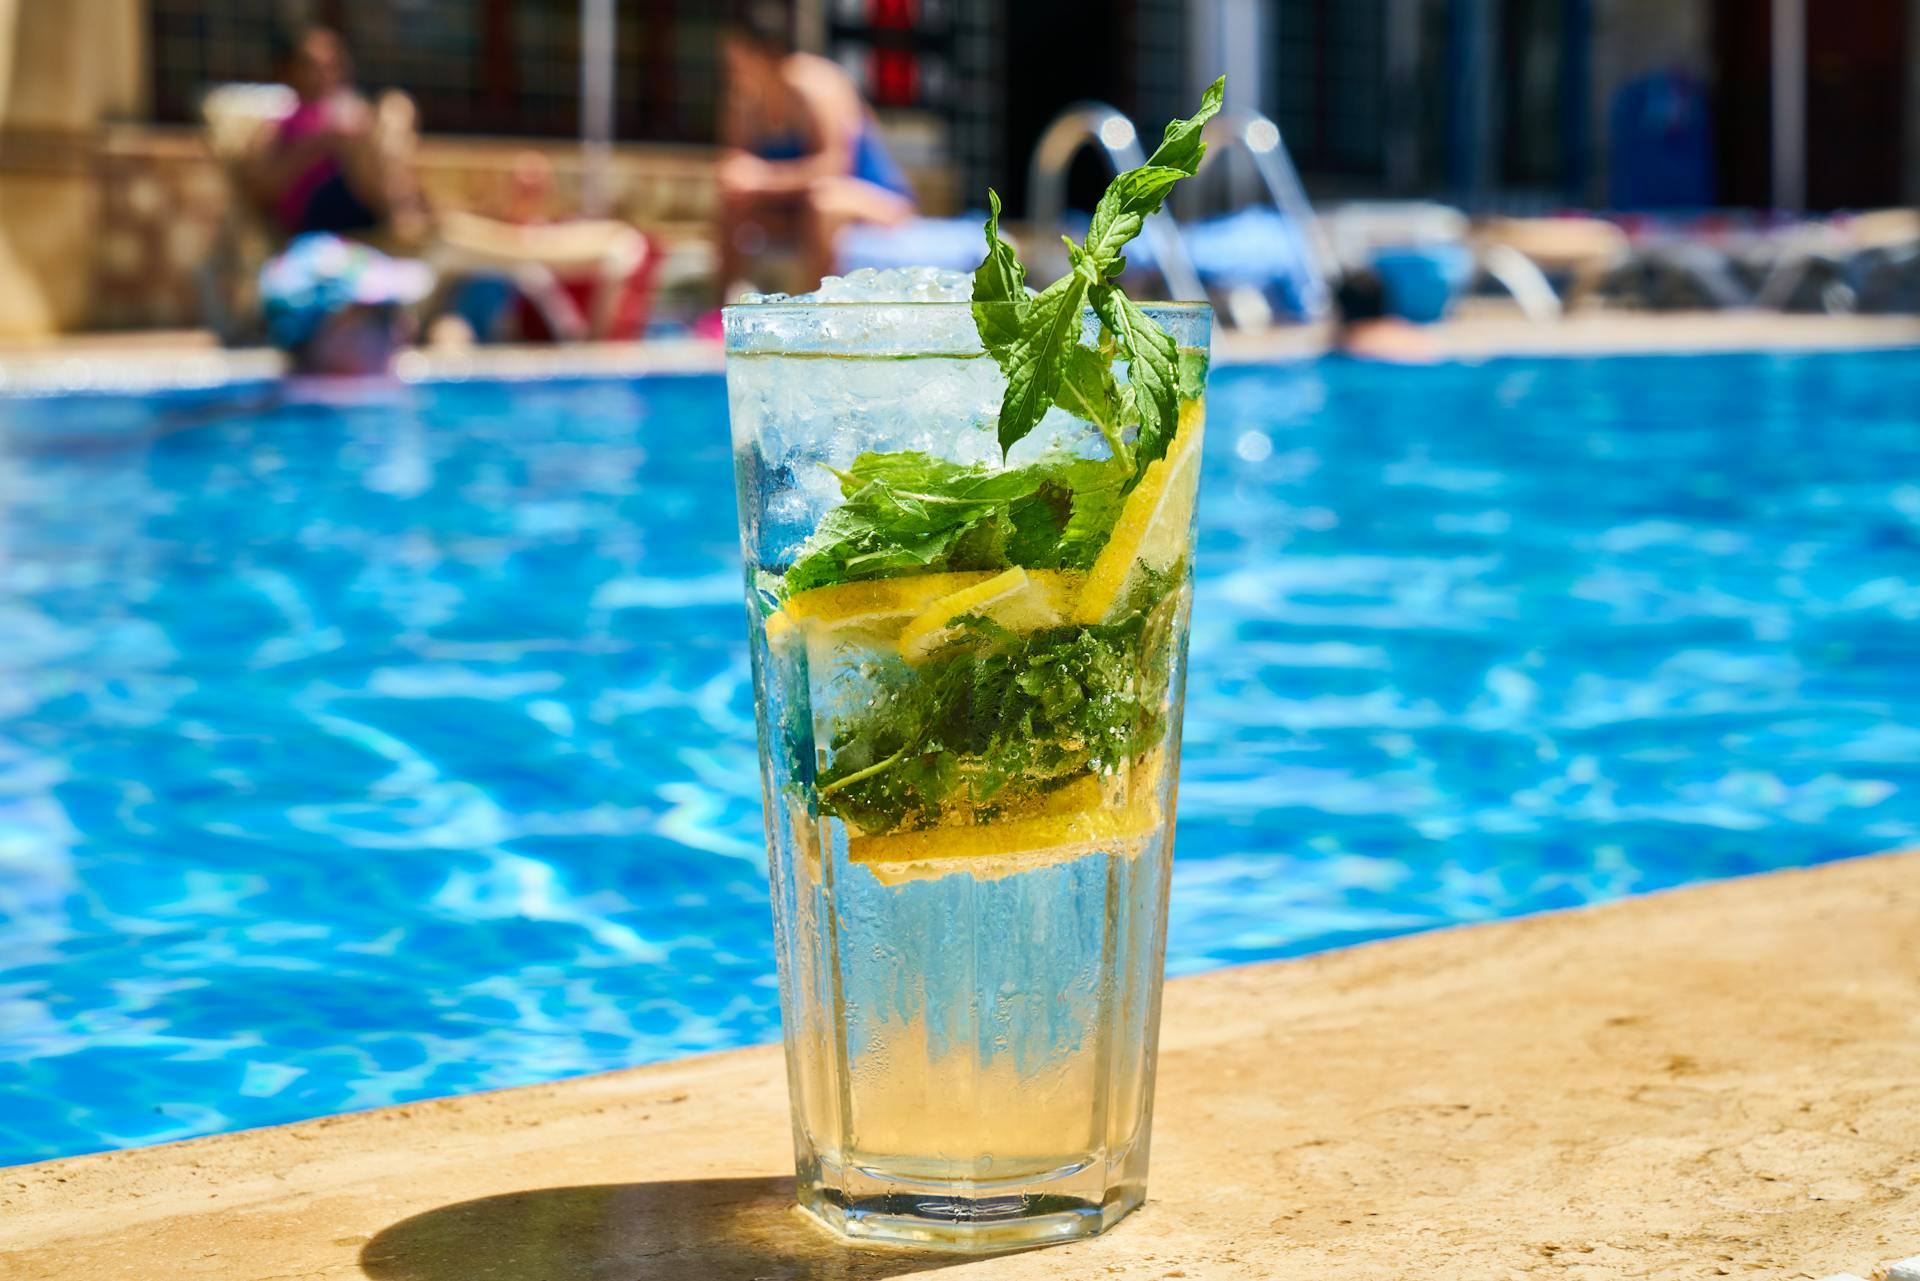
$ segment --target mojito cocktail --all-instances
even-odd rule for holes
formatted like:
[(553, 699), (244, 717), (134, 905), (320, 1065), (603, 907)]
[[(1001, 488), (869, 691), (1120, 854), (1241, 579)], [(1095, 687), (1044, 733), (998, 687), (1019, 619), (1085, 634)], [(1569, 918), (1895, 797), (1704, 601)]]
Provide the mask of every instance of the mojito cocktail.
[(983, 1250), (1089, 1235), (1115, 1222), (1144, 1198), (1211, 312), (1202, 304), (1139, 306), (1108, 285), (1096, 261), (1076, 285), (1034, 293), (992, 253), (974, 278), (915, 269), (829, 281), (818, 294), (727, 309), (727, 375), (746, 564), (776, 931), (801, 1204), (847, 1236)]

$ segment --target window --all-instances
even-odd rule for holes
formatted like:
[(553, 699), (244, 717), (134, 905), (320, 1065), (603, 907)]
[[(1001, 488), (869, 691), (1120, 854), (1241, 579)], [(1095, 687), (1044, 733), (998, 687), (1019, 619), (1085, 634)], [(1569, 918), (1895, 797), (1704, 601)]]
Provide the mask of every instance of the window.
[[(266, 5), (257, 0), (151, 0), (154, 112), (161, 121), (196, 123), (205, 90), (228, 81), (273, 79), (278, 73), (286, 42), (304, 21), (322, 21), (340, 29), (353, 53), (358, 81), (367, 89), (402, 88), (418, 102), (424, 129), (435, 133), (570, 136), (579, 129), (580, 0), (341, 0)], [(624, 139), (708, 142), (714, 129), (718, 73), (716, 44), (719, 7), (699, 0), (622, 0), (617, 5), (616, 134)]]
[(1500, 45), (1500, 75), (1502, 119), (1501, 176), (1505, 184), (1520, 187), (1555, 187), (1562, 182), (1563, 104), (1564, 0), (1503, 0)]
[(1277, 46), (1277, 120), (1297, 165), (1310, 172), (1378, 176), (1383, 168), (1385, 81), (1385, 0), (1278, 0), (1274, 10)]

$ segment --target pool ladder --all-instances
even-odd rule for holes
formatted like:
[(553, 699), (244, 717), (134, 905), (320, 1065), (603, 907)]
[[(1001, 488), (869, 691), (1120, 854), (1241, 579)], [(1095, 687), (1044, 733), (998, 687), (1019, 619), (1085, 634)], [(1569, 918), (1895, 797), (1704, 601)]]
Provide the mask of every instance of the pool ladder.
[[(1052, 121), (1036, 145), (1030, 161), (1028, 191), (1033, 245), (1026, 250), (1036, 276), (1043, 279), (1066, 271), (1065, 251), (1058, 243), (1065, 210), (1066, 179), (1070, 163), (1086, 145), (1097, 146), (1115, 173), (1146, 163), (1137, 130), (1128, 116), (1108, 104), (1089, 101), (1071, 105)], [(1311, 205), (1276, 124), (1258, 111), (1233, 111), (1216, 116), (1203, 130), (1209, 158), (1234, 149), (1249, 155), (1271, 206), (1301, 229), (1308, 251), (1310, 277), (1304, 299), (1310, 319), (1326, 315), (1331, 299), (1330, 282), (1341, 274), (1332, 246)], [(1194, 265), (1181, 227), (1171, 211), (1165, 208), (1145, 222), (1142, 231), (1172, 299), (1201, 302), (1209, 297)], [(1230, 298), (1226, 318), (1237, 327), (1266, 322), (1265, 308), (1236, 308)]]

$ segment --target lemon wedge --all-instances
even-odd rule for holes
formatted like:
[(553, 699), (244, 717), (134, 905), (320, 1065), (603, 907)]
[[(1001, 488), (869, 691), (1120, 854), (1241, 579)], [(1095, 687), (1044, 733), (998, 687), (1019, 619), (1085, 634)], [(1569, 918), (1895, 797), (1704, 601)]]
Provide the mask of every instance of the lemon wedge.
[(986, 617), (1016, 634), (1062, 623), (1078, 594), (1079, 577), (1066, 572), (1013, 568), (936, 599), (901, 629), (898, 640), (900, 651), (910, 662), (921, 662), (952, 639), (961, 631), (958, 620), (971, 615)]
[(930, 603), (992, 578), (991, 572), (956, 571), (837, 584), (797, 593), (766, 619), (766, 630), (770, 642), (799, 626), (881, 630), (919, 615)]
[(1187, 552), (1199, 477), (1205, 419), (1201, 400), (1182, 402), (1174, 438), (1166, 455), (1150, 464), (1124, 503), (1110, 539), (1093, 564), (1072, 614), (1076, 622), (1089, 625), (1107, 620), (1125, 596), (1139, 567), (1165, 571)]

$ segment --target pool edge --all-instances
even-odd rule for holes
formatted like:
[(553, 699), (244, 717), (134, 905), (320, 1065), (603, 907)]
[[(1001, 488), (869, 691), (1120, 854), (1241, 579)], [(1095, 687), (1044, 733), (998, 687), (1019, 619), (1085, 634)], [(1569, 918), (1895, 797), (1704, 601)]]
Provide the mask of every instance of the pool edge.
[[(1920, 316), (1813, 316), (1747, 312), (1671, 313), (1589, 311), (1547, 325), (1499, 312), (1474, 314), (1427, 327), (1436, 359), (1469, 362), (1512, 356), (1578, 358), (1604, 355), (1782, 353), (1920, 348)], [(284, 366), (280, 355), (266, 348), (220, 349), (198, 341), (168, 345), (137, 341), (116, 344), (113, 334), (31, 345), (0, 345), (0, 397), (96, 392), (130, 394), (214, 388), (275, 378)], [(407, 351), (400, 358), (397, 371), (406, 382), (619, 378), (719, 373), (723, 362), (719, 343), (689, 338), (564, 346), (515, 346)], [(1329, 350), (1331, 329), (1316, 323), (1245, 334), (1216, 326), (1214, 353), (1218, 364), (1261, 364), (1310, 359)]]
[[(1904, 1176), (1920, 1138), (1920, 1111), (1910, 1101), (1920, 1028), (1909, 1014), (1920, 971), (1920, 850), (1699, 885), (1568, 911), (1437, 931), (1176, 980), (1169, 986), (1150, 1204), (1107, 1239), (993, 1263), (994, 1277), (1055, 1277), (1071, 1257), (1130, 1276), (1291, 1277), (1528, 1268), (1568, 1251), (1595, 1277), (1698, 1270), (1718, 1256), (1818, 1276), (1920, 1251), (1920, 1187)], [(789, 1154), (780, 1052), (761, 1046), (593, 1076), (0, 1170), (0, 1218), (22, 1278), (113, 1274), (370, 1276), (426, 1281), (457, 1275), (464, 1229), (532, 1264), (524, 1275), (567, 1277), (601, 1256), (642, 1259), (635, 1276), (754, 1277), (778, 1260), (840, 1254), (786, 1214)], [(863, 1256), (860, 1277), (895, 1275), (885, 1256)]]

